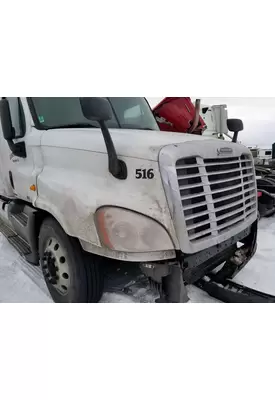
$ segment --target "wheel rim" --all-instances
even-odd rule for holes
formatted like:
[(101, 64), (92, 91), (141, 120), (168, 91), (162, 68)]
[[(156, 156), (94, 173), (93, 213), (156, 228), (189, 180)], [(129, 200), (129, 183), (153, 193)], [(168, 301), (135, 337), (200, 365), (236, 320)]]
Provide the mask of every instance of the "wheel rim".
[(67, 294), (70, 288), (71, 282), (70, 271), (67, 258), (67, 255), (64, 249), (56, 239), (50, 238), (47, 243), (42, 261), (42, 269), (44, 277), (47, 283), (53, 287), (57, 292), (63, 296)]

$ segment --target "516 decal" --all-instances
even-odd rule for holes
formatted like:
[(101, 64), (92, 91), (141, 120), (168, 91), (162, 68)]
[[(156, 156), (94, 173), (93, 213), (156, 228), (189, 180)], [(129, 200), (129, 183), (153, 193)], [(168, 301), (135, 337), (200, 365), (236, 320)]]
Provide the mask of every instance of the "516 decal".
[(155, 176), (154, 171), (153, 169), (136, 169), (136, 179), (147, 179), (152, 180), (154, 177)]

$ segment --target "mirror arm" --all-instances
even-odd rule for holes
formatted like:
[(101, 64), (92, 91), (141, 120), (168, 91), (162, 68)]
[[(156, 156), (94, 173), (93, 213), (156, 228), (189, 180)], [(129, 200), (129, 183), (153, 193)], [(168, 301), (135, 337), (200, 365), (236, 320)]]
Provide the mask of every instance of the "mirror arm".
[(237, 143), (238, 136), (239, 132), (234, 132), (233, 138), (232, 141), (233, 143)]
[(27, 157), (26, 150), (25, 142), (14, 143), (12, 140), (7, 140), (8, 145), (10, 149), (14, 155), (21, 158), (25, 158)]
[(116, 178), (121, 180), (125, 180), (127, 177), (127, 167), (124, 161), (119, 159), (118, 158), (114, 144), (112, 138), (108, 129), (105, 122), (103, 121), (99, 121), (100, 127), (102, 132), (106, 147), (108, 156), (109, 166), (109, 172)]
[(105, 98), (80, 98), (80, 103), (82, 110), (83, 115), (89, 120), (93, 121), (97, 121), (99, 123), (104, 140), (107, 151), (108, 161), (108, 167), (109, 171), (114, 177), (118, 179), (123, 180), (127, 179), (127, 175), (128, 175), (126, 163), (122, 160), (118, 159), (117, 153), (110, 133), (106, 121), (112, 120), (112, 115), (114, 111), (112, 113), (112, 108), (111, 104), (109, 100)]

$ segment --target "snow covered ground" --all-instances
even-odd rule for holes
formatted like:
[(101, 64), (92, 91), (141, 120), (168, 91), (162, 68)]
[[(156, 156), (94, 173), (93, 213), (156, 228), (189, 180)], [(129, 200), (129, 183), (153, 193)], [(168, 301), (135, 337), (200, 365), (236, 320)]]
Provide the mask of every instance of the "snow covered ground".
[[(32, 266), (23, 260), (2, 235), (0, 233), (0, 302), (19, 303), (43, 303), (52, 302), (42, 276), (40, 272), (39, 268)], [(255, 289), (275, 295), (275, 217), (261, 220), (259, 232), (257, 253), (247, 266), (235, 279), (236, 282), (244, 284)], [(101, 302), (108, 303), (145, 302), (153, 302), (154, 298), (149, 289), (134, 287), (132, 291), (131, 295), (112, 293), (105, 293)], [(189, 295), (191, 302), (217, 302), (217, 301), (195, 287), (189, 286)]]

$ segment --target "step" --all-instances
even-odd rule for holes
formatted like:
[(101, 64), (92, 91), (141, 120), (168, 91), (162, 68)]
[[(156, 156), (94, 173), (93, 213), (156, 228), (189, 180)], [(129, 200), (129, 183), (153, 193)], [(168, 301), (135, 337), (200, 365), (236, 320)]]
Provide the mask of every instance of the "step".
[(18, 251), (20, 255), (25, 257), (31, 254), (31, 250), (30, 247), (26, 241), (19, 236), (18, 235), (11, 227), (6, 224), (4, 220), (0, 217), (0, 231), (7, 239), (12, 246)]

